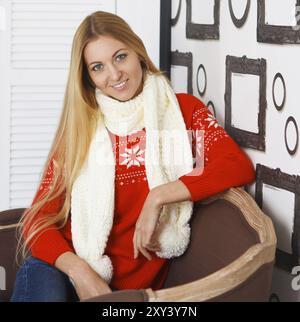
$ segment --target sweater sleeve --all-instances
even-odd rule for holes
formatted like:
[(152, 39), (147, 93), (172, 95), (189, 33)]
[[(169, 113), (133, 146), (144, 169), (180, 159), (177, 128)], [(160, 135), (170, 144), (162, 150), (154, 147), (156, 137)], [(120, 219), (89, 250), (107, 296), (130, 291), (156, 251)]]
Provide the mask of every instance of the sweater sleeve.
[[(75, 251), (73, 249), (55, 224), (43, 229), (39, 232), (33, 238), (29, 243), (27, 247), (30, 249), (32, 256), (44, 261), (51, 265), (54, 265), (57, 258), (62, 254), (68, 251), (73, 252)], [(38, 221), (53, 213), (57, 213), (62, 205), (64, 199), (64, 195), (61, 195), (48, 202), (38, 211), (30, 225), (33, 224), (38, 223)], [(36, 203), (44, 192), (49, 188), (52, 180), (53, 172), (53, 161), (51, 161), (45, 177), (44, 177), (36, 194), (33, 200), (32, 205)], [(26, 237), (29, 227), (25, 226), (24, 228), (24, 237)]]
[(192, 133), (192, 148), (194, 160), (202, 160), (202, 162), (194, 162), (194, 167), (193, 171), (179, 178), (186, 186), (191, 195), (191, 200), (195, 202), (199, 200), (203, 200), (232, 187), (241, 186), (253, 182), (255, 178), (255, 171), (251, 161), (246, 154), (226, 132), (218, 123), (207, 107), (199, 100), (193, 111), (192, 120), (190, 128)]

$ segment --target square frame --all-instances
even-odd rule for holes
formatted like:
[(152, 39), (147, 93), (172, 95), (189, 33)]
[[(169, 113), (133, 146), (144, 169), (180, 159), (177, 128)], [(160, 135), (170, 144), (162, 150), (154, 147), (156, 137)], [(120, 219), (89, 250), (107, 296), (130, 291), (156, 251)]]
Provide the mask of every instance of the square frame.
[(187, 81), (187, 91), (189, 94), (193, 94), (193, 56), (191, 52), (183, 53), (176, 50), (175, 52), (171, 52), (171, 65), (176, 66), (183, 66), (188, 68)]
[(192, 20), (192, 0), (186, 0), (186, 37), (192, 39), (197, 39), (201, 40), (210, 39), (219, 39), (220, 11), (220, 0), (215, 0), (214, 3), (214, 24), (203, 24), (193, 23)]
[[(297, 29), (292, 26), (282, 26), (272, 25), (266, 24), (265, 19), (265, 0), (258, 0), (257, 3), (258, 7), (257, 8), (258, 12), (257, 13), (257, 42), (276, 44), (300, 44), (300, 22), (297, 18)], [(296, 0), (296, 7), (300, 6), (300, 0)], [(295, 15), (297, 13), (295, 10)]]
[[(266, 112), (267, 103), (266, 96), (266, 59), (249, 59), (245, 56), (241, 57), (227, 56), (226, 58), (226, 79), (225, 102), (225, 129), (229, 135), (233, 137), (239, 145), (248, 148), (257, 149), (255, 150), (265, 151), (265, 134)], [(232, 73), (250, 74), (259, 76), (259, 102), (258, 125), (258, 133), (256, 133), (236, 128), (231, 126), (232, 116), (232, 105), (231, 101), (232, 95)]]
[(294, 216), (292, 238), (292, 255), (278, 248), (276, 250), (276, 266), (282, 269), (291, 273), (294, 266), (298, 266), (300, 263), (299, 259), (300, 241), (300, 176), (292, 175), (283, 172), (279, 169), (272, 169), (266, 166), (257, 163), (256, 170), (256, 182), (255, 199), (260, 208), (262, 209), (263, 201), (263, 185), (264, 183), (269, 185), (275, 187), (291, 192), (295, 195), (294, 208)]

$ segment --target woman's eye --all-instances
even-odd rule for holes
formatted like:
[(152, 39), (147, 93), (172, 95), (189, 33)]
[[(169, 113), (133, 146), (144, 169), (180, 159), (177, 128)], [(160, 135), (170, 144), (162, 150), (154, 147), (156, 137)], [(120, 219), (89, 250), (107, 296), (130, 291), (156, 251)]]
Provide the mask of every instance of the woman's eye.
[(127, 56), (127, 54), (121, 54), (116, 57), (118, 61), (119, 60), (124, 60)]
[[(97, 71), (101, 69), (102, 68), (102, 64), (99, 64), (95, 65), (92, 69), (93, 71)], [(99, 67), (101, 68), (98, 68)]]
[[(92, 69), (92, 71), (99, 71), (103, 69), (103, 65), (102, 64), (99, 64), (95, 65)], [(129, 55), (125, 54), (121, 54), (117, 56), (116, 59), (117, 61), (121, 61), (125, 60), (125, 58)]]

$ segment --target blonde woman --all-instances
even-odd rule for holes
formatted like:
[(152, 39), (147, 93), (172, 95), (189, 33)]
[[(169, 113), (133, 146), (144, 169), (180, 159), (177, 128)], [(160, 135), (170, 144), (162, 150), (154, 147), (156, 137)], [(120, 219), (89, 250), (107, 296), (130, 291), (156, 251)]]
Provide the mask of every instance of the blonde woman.
[(175, 94), (166, 77), (152, 63), (141, 40), (121, 18), (113, 14), (98, 11), (85, 18), (74, 36), (69, 74), (60, 121), (44, 170), (39, 188), (31, 205), (25, 212), (21, 220), (20, 243), (24, 261), (18, 272), (11, 301), (75, 301), (84, 300), (120, 289), (162, 288), (168, 272), (170, 259), (182, 255), (188, 247), (190, 236), (189, 222), (193, 208), (193, 202), (204, 199), (232, 187), (251, 183), (254, 179), (254, 169), (248, 157), (228, 135), (202, 102), (192, 95), (184, 94)]

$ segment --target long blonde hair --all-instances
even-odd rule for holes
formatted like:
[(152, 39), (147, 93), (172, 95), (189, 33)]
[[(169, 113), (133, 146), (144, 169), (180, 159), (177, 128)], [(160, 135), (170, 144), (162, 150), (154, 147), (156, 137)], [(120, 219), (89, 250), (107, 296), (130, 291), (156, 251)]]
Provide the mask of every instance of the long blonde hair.
[[(64, 96), (63, 107), (58, 127), (46, 161), (39, 186), (45, 181), (51, 167), (53, 173), (51, 183), (45, 191), (36, 198), (30, 207), (25, 210), (20, 220), (18, 231), (18, 241), (16, 257), (18, 263), (18, 253), (21, 252), (23, 259), (27, 256), (31, 243), (35, 241), (46, 228), (51, 229), (50, 225), (55, 225), (56, 229), (61, 229), (67, 222), (70, 210), (71, 194), (73, 184), (78, 175), (87, 155), (91, 141), (96, 129), (98, 114), (98, 107), (95, 97), (95, 86), (89, 76), (83, 54), (85, 48), (88, 43), (102, 35), (110, 36), (124, 43), (138, 55), (144, 75), (147, 71), (156, 74), (163, 74), (152, 62), (141, 39), (135, 34), (127, 23), (117, 15), (101, 11), (97, 11), (86, 17), (78, 27), (73, 40), (69, 73)], [(37, 220), (36, 216), (48, 201), (63, 197), (58, 210), (53, 213), (42, 214)], [(26, 235), (23, 231), (26, 226)]]

